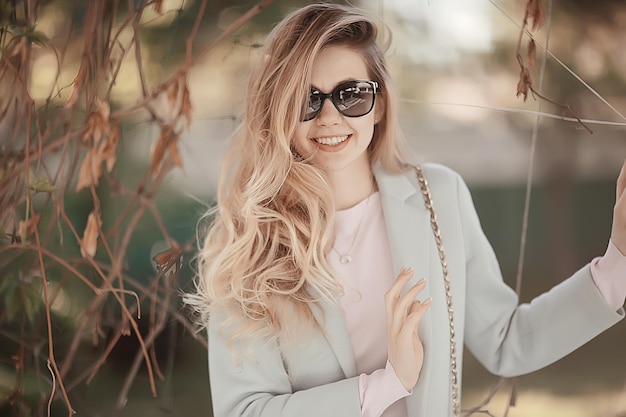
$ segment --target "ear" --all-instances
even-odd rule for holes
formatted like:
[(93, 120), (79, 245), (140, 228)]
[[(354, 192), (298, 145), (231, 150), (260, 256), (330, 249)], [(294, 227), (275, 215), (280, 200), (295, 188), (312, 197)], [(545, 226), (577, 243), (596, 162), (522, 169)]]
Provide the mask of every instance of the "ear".
[(375, 104), (374, 107), (374, 116), (375, 124), (376, 124), (382, 120), (385, 115), (386, 105), (386, 103), (383, 96), (379, 93), (376, 98)]

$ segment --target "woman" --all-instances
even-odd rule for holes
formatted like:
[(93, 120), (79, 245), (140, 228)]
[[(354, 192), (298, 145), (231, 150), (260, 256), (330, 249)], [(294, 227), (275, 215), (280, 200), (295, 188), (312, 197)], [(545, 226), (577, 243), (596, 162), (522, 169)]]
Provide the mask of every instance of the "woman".
[(536, 370), (559, 359), (622, 319), (626, 289), (626, 203), (622, 196), (626, 178), (621, 174), (612, 235), (607, 253), (531, 303), (518, 306), (518, 296), (503, 283), (496, 258), (483, 233), (466, 186), (457, 174), (442, 166), (426, 164), (419, 170), (404, 160), (405, 146), (397, 121), (396, 97), (373, 21), (355, 9), (327, 4), (307, 6), (287, 16), (270, 34), (260, 60), (250, 77), (241, 127), (236, 131), (219, 188), (217, 214), (200, 251), (197, 293), (186, 298), (208, 323), (210, 377), (215, 416), (391, 416), (400, 417), (450, 416), (458, 414), (463, 344), (493, 373), (509, 377)]

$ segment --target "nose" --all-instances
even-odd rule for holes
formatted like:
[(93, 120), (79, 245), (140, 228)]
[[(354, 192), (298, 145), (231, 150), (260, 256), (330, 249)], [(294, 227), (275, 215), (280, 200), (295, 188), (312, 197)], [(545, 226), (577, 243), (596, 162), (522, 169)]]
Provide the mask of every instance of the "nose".
[(330, 98), (326, 97), (323, 102), (321, 110), (316, 119), (319, 125), (325, 126), (334, 125), (338, 124), (341, 120), (341, 115)]

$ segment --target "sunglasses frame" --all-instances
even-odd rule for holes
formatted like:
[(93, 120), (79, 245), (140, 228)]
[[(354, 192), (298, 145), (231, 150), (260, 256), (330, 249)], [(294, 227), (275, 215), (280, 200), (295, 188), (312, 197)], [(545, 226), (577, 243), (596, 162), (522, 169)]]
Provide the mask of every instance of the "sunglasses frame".
[[(374, 107), (377, 92), (379, 91), (379, 85), (377, 81), (361, 80), (350, 80), (337, 85), (331, 92), (325, 93), (316, 88), (312, 88), (308, 99), (310, 102), (310, 96), (316, 91), (321, 99), (320, 106), (310, 117), (303, 116), (303, 122), (309, 121), (315, 119), (321, 111), (324, 105), (325, 99), (330, 99), (330, 100), (339, 113), (346, 117), (361, 117), (370, 113)], [(364, 83), (369, 84), (373, 91), (372, 94), (372, 102), (368, 111), (362, 114), (356, 115), (349, 115), (344, 113), (344, 110), (339, 109), (339, 103), (335, 102), (334, 97), (335, 93), (336, 93), (347, 85), (355, 83)]]

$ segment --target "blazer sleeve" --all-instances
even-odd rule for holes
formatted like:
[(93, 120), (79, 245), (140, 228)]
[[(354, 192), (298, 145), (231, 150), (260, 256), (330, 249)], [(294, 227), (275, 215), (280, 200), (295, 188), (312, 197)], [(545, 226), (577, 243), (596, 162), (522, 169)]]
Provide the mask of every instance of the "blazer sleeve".
[(349, 417), (360, 417), (361, 413), (358, 381), (358, 377), (340, 380), (300, 391), (294, 391), (283, 363), (278, 344), (262, 340), (251, 342), (242, 349), (234, 350), (239, 353), (234, 357), (229, 349), (223, 333), (219, 331), (222, 321), (218, 318), (209, 319), (208, 336), (209, 371), (214, 417), (314, 417), (335, 415)]
[(478, 360), (492, 373), (507, 377), (516, 376), (540, 369), (567, 355), (619, 321), (624, 317), (624, 309), (616, 311), (609, 306), (592, 280), (589, 263), (570, 277), (547, 292), (536, 297), (530, 303), (518, 305), (518, 295), (504, 283), (496, 257), (483, 232), (468, 189), (462, 179), (457, 175), (458, 206), (462, 224), (466, 257), (466, 304), (465, 343)]

